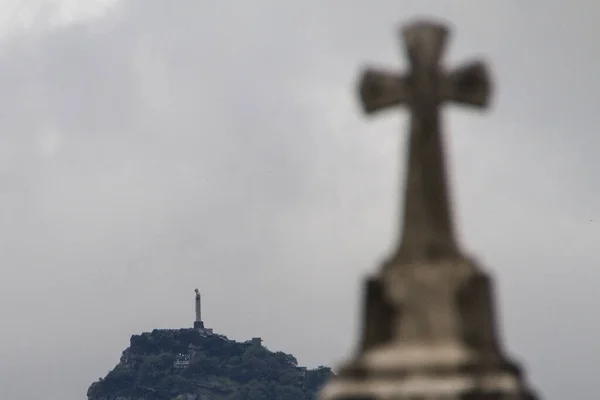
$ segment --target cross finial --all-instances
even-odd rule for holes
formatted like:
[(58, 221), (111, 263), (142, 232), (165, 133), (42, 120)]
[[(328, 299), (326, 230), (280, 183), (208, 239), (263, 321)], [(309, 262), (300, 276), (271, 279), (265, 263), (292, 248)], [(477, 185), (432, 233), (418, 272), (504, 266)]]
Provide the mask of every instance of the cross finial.
[(359, 86), (360, 97), (364, 111), (369, 114), (397, 105), (407, 105), (411, 119), (407, 176), (404, 204), (404, 218), (401, 241), (394, 259), (401, 261), (426, 261), (437, 258), (453, 258), (459, 256), (459, 249), (455, 237), (448, 192), (438, 109), (442, 102), (449, 101), (481, 107), (486, 107), (491, 91), (487, 71), (482, 62), (472, 62), (446, 75), (440, 65), (449, 31), (444, 25), (429, 21), (419, 21), (409, 25), (401, 31), (410, 65), (409, 72), (405, 75), (382, 70), (368, 69), (363, 73)]

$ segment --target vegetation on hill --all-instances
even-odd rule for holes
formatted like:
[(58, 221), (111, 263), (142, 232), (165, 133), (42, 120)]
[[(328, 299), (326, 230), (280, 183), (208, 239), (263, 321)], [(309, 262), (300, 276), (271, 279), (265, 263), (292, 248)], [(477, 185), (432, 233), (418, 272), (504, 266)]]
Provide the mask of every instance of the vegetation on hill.
[(321, 387), (332, 373), (328, 367), (320, 367), (311, 370), (298, 366), (294, 356), (280, 352), (271, 352), (257, 341), (235, 342), (221, 335), (207, 335), (193, 329), (158, 330), (131, 337), (130, 347), (123, 352), (120, 362), (107, 376), (92, 384), (87, 392), (88, 400), (170, 400), (174, 399), (197, 400), (209, 399), (214, 400), (313, 400)]

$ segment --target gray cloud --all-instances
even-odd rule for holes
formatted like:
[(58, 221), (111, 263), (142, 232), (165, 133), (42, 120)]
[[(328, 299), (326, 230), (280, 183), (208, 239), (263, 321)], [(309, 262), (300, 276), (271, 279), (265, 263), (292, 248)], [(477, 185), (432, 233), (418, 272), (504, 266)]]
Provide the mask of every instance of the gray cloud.
[(82, 399), (89, 383), (113, 367), (133, 332), (191, 324), (193, 288), (201, 287), (206, 323), (238, 340), (261, 334), (269, 347), (294, 353), (304, 365), (335, 364), (351, 352), (357, 337), (360, 279), (391, 249), (398, 224), (399, 175), (403, 171), (404, 113), (365, 120), (356, 106), (354, 83), (360, 66), (369, 63), (405, 66), (394, 32), (397, 23), (417, 15), (434, 15), (452, 21), (456, 28), (447, 57), (448, 66), (481, 54), (491, 62), (497, 87), (493, 110), (485, 115), (449, 107), (446, 116), (457, 218), (465, 246), (495, 275), (503, 330), (509, 350), (524, 362), (533, 381), (548, 398), (596, 398), (593, 371), (600, 360), (593, 350), (600, 326), (592, 315), (600, 258), (594, 248), (600, 235), (597, 182), (598, 72), (600, 53), (594, 40), (600, 8), (589, 0), (570, 8), (557, 2), (499, 2), (493, 5), (458, 1), (292, 2), (257, 1), (243, 5), (207, 5), (197, 1), (124, 0), (101, 17), (49, 29), (42, 20), (4, 41), (0, 59), (0, 178), (4, 188), (0, 206), (0, 314), (4, 321), (0, 351), (0, 397), (20, 399)]

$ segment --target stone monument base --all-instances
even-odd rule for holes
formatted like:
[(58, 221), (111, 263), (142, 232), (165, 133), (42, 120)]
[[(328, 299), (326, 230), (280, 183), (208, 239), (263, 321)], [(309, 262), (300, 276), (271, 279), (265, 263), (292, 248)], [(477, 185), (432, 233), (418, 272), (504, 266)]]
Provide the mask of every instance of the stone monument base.
[(519, 366), (506, 357), (496, 333), (491, 279), (474, 261), (464, 257), (435, 263), (417, 265), (405, 264), (398, 269), (394, 263), (386, 264), (380, 276), (369, 279), (366, 286), (365, 333), (357, 356), (341, 368), (338, 374), (320, 391), (319, 400), (533, 400), (538, 397), (529, 389)]
[[(458, 344), (447, 344), (443, 345), (411, 346), (398, 345), (384, 346), (374, 349), (342, 368), (339, 375), (331, 379), (319, 394), (319, 400), (534, 400), (538, 398), (525, 385), (518, 365), (491, 355), (487, 360), (482, 359), (474, 360), (475, 354)], [(405, 362), (398, 363), (399, 359)]]
[(194, 329), (204, 329), (204, 325), (202, 321), (194, 321)]
[[(466, 382), (467, 380), (460, 377), (456, 377), (447, 381), (436, 380), (428, 382), (424, 380), (419, 383), (419, 388), (409, 388), (395, 380), (380, 380), (352, 385), (348, 383), (332, 382), (328, 385), (327, 390), (322, 392), (319, 399), (342, 400), (536, 400), (535, 396), (520, 389), (510, 390), (472, 388), (472, 384)], [(459, 383), (461, 388), (456, 387)]]

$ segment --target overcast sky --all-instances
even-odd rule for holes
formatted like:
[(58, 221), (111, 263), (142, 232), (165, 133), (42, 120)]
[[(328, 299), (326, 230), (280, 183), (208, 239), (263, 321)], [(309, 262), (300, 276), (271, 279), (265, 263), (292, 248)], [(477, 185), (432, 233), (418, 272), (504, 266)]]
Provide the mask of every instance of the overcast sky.
[(597, 399), (600, 323), (597, 312), (600, 257), (600, 161), (595, 160), (600, 144), (600, 47), (597, 40), (600, 5), (596, 2), (525, 1), (339, 0), (270, 1), (122, 0), (110, 5), (79, 1), (79, 8), (42, 7), (43, 1), (3, 1), (0, 67), (0, 398), (15, 400), (83, 400), (88, 385), (114, 367), (133, 334), (151, 330), (192, 326), (194, 287), (203, 293), (203, 314), (206, 325), (239, 341), (260, 335), (268, 348), (293, 353), (304, 366), (337, 365), (351, 353), (357, 341), (361, 282), (391, 250), (398, 229), (401, 179), (405, 158), (406, 112), (389, 112), (370, 120), (363, 117), (357, 104), (355, 83), (361, 67), (369, 63), (400, 68), (406, 65), (396, 31), (398, 24), (417, 16), (433, 16), (452, 22), (454, 29), (445, 60), (448, 67), (481, 55), (490, 63), (496, 89), (491, 110), (483, 113), (453, 106), (446, 108), (445, 116), (455, 211), (462, 243), (494, 277), (505, 347), (525, 366), (532, 384), (548, 399)]

